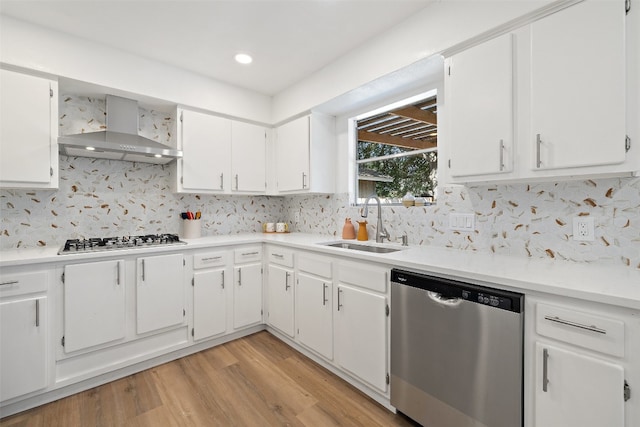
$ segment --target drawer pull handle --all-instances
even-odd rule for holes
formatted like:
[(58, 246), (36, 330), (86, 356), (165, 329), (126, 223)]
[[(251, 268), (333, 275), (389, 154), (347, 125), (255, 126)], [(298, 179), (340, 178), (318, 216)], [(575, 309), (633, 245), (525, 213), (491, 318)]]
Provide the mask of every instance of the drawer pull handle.
[(548, 363), (549, 353), (547, 348), (543, 349), (543, 368), (542, 377), (543, 375), (542, 382), (542, 391), (547, 393), (549, 381), (548, 378)]
[(272, 256), (278, 258), (283, 259), (284, 257), (284, 255), (282, 254), (272, 253)]
[(201, 261), (203, 262), (207, 261), (218, 260), (222, 258), (222, 256), (215, 256), (217, 257), (212, 257), (202, 258)]
[(242, 253), (242, 257), (243, 256), (258, 255), (260, 253), (256, 251), (254, 252)]
[(606, 330), (597, 327), (593, 325), (587, 325), (567, 320), (560, 318), (556, 316), (545, 316), (544, 319), (553, 322), (590, 331), (593, 332), (606, 335)]
[(13, 281), (9, 281), (0, 283), (0, 286), (3, 286), (14, 285), (19, 283), (19, 280), (11, 280)]

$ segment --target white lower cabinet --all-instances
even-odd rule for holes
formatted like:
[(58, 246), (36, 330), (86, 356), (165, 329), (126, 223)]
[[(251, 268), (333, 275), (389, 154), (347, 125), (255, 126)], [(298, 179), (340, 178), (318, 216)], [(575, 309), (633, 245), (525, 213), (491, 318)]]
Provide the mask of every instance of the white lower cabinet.
[(69, 353), (112, 342), (116, 342), (124, 339), (126, 334), (125, 321), (125, 283), (124, 260), (110, 260), (97, 262), (65, 265), (63, 278), (64, 286), (64, 328), (63, 345), (65, 353)]
[(329, 360), (333, 360), (333, 297), (332, 264), (330, 259), (308, 254), (303, 254), (298, 257), (298, 269), (296, 293), (296, 314), (297, 336), (300, 343)]
[(198, 340), (215, 336), (226, 332), (226, 311), (225, 268), (194, 272), (194, 319), (193, 336), (194, 340)]
[(640, 407), (634, 403), (634, 395), (629, 388), (640, 382), (640, 367), (637, 363), (640, 356), (640, 337), (638, 333), (637, 311), (621, 309), (600, 304), (584, 303), (574, 307), (571, 300), (539, 299), (535, 297), (526, 297), (526, 310), (529, 321), (525, 321), (525, 372), (525, 427), (625, 427), (636, 426), (640, 421)]
[(542, 427), (604, 427), (624, 427), (624, 399), (623, 395), (624, 379), (624, 369), (620, 364), (565, 349), (543, 342), (537, 342), (535, 348), (536, 383), (535, 387), (535, 425)]
[(266, 304), (267, 310), (266, 320), (269, 325), (279, 330), (293, 339), (295, 335), (294, 322), (294, 259), (293, 252), (282, 247), (269, 245), (265, 248), (266, 258), (268, 263), (266, 284), (267, 288)]
[(184, 261), (182, 253), (138, 258), (137, 262), (136, 297), (136, 333), (141, 334), (182, 324), (185, 316), (184, 293)]
[(269, 325), (274, 327), (293, 338), (294, 336), (294, 286), (293, 269), (271, 264), (268, 266), (267, 301), (268, 308), (267, 313), (267, 321)]
[(338, 277), (339, 283), (336, 290), (336, 302), (334, 312), (334, 336), (337, 363), (343, 368), (381, 392), (386, 392), (388, 388), (388, 355), (389, 329), (387, 284), (388, 270), (363, 263), (341, 263), (338, 267)]
[(2, 345), (0, 345), (0, 402), (19, 396), (47, 387), (47, 296), (30, 297), (26, 296), (19, 299), (0, 303), (0, 335), (2, 339)]
[(234, 330), (261, 323), (263, 310), (262, 309), (263, 302), (262, 297), (262, 250), (261, 246), (254, 246), (250, 247), (234, 249), (233, 299), (233, 324)]

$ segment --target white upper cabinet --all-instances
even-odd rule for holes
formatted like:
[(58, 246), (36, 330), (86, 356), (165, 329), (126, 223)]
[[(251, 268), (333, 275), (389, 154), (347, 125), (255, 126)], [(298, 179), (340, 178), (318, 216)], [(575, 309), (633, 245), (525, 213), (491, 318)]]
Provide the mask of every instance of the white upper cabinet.
[(335, 117), (329, 116), (317, 113), (299, 118), (279, 126), (276, 130), (276, 161), (276, 189), (278, 193), (333, 193), (335, 189)]
[(588, 0), (555, 12), (512, 32), (480, 44), (448, 58), (445, 80), (445, 109), (447, 133), (443, 140), (443, 153), (448, 152), (446, 174), (451, 182), (514, 181), (546, 180), (563, 177), (628, 176), (638, 171), (640, 162), (626, 144), (626, 116), (625, 104), (627, 53), (639, 47), (632, 41), (625, 43), (626, 14), (623, 1), (600, 1)]
[(452, 177), (505, 173), (513, 170), (514, 124), (513, 64), (514, 46), (514, 34), (506, 34), (449, 58), (446, 66), (445, 91), (446, 103), (449, 107), (450, 121), (453, 124), (449, 130), (449, 139), (451, 158), (450, 172)]
[(177, 174), (177, 192), (219, 193), (229, 193), (231, 188), (231, 120), (203, 113), (187, 110), (180, 110), (178, 113), (180, 118), (178, 126), (179, 149), (183, 149), (184, 157), (176, 162)]
[(623, 1), (587, 1), (563, 10), (531, 24), (531, 47), (530, 82), (531, 128), (529, 139), (535, 149), (535, 162), (531, 165), (535, 170), (582, 167), (623, 163), (625, 157), (625, 10)]
[(232, 121), (231, 132), (232, 146), (231, 151), (232, 187), (232, 191), (239, 192), (257, 194), (264, 194), (266, 191), (266, 147), (268, 131), (265, 127), (237, 121)]
[(0, 188), (58, 188), (58, 178), (57, 119), (58, 114), (57, 81), (2, 69), (0, 73), (0, 141)]

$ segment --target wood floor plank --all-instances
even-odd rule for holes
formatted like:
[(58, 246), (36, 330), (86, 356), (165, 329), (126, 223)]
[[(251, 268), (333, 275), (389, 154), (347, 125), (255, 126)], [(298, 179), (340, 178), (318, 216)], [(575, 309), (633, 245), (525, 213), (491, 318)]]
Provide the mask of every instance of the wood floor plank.
[(405, 417), (393, 414), (349, 384), (267, 332), (263, 331), (130, 376), (0, 420), (0, 427), (88, 427), (111, 426), (141, 427), (206, 426), (242, 427), (285, 426), (313, 427), (334, 426), (396, 426), (405, 427), (418, 425)]

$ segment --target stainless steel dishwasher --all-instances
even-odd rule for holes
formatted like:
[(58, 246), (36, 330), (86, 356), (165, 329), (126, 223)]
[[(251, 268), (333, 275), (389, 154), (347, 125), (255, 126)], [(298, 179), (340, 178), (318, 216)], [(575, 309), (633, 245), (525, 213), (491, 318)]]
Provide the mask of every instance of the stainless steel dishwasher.
[(426, 274), (393, 269), (391, 275), (391, 365), (390, 388), (391, 404), (401, 412), (427, 427), (512, 427), (523, 426), (523, 295), (432, 276)]

